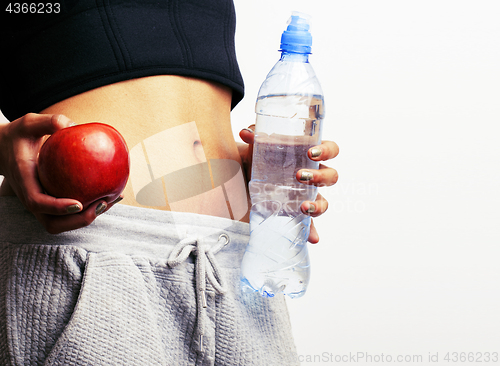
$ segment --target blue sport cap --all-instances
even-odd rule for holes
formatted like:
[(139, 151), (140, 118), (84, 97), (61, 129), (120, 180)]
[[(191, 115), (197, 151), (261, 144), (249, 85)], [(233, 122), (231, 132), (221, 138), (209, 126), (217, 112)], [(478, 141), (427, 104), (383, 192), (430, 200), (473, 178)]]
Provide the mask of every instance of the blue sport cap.
[(312, 37), (309, 30), (310, 26), (310, 16), (299, 12), (292, 12), (292, 15), (288, 22), (288, 28), (282, 33), (280, 51), (296, 53), (309, 54), (311, 53)]

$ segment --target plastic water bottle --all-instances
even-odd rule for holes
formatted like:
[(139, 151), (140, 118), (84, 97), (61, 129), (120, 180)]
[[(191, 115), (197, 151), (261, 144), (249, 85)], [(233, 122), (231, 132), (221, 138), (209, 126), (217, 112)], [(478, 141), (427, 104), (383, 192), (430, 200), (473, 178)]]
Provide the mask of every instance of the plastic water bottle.
[(312, 38), (309, 29), (309, 18), (305, 15), (294, 11), (281, 39), (281, 58), (272, 69), (260, 89), (256, 104), (256, 122), (251, 181), (249, 187), (252, 204), (250, 216), (250, 240), (243, 258), (241, 276), (243, 291), (257, 291), (263, 296), (272, 297), (278, 293), (283, 293), (293, 298), (300, 297), (305, 293), (310, 277), (310, 262), (307, 247), (311, 218), (300, 211), (300, 204), (306, 200), (315, 201), (317, 193), (317, 187), (298, 182), (295, 177), (299, 169), (317, 169), (319, 164), (309, 159), (307, 155), (308, 148), (320, 144), (322, 121), (324, 117), (324, 103), (322, 90), (308, 58), (311, 51)]

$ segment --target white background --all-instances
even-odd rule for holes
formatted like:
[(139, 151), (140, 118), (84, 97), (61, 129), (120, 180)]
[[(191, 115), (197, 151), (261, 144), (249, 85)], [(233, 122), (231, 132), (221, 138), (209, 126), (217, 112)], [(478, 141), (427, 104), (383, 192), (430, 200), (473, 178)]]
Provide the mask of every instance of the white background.
[(421, 355), (424, 364), (437, 353), (440, 365), (467, 364), (443, 360), (447, 352), (474, 352), (475, 359), (482, 354), (482, 364), (500, 364), (486, 361), (485, 352), (500, 352), (500, 155), (500, 1), (347, 1), (235, 0), (237, 16), (237, 54), (246, 85), (246, 98), (233, 110), (234, 133), (254, 122), (254, 104), (259, 86), (278, 58), (279, 38), (292, 9), (312, 15), (313, 51), (311, 61), (322, 84), (327, 108), (323, 137), (338, 142), (341, 154), (327, 164), (339, 170), (340, 178), (336, 186), (320, 190), (330, 203), (328, 212), (315, 221), (321, 238), (319, 245), (309, 246), (313, 268), (310, 289), (303, 298), (288, 301), (299, 355), (303, 365), (336, 364), (335, 357), (363, 354), (373, 362), (342, 362), (346, 364), (380, 364), (390, 356), (395, 365), (397, 356)]
[(236, 0), (237, 26), (236, 42), (238, 59), (246, 84), (246, 98), (233, 110), (234, 133), (254, 122), (253, 108), (259, 86), (277, 59), (280, 37), (292, 10), (298, 10), (312, 15), (313, 53), (310, 60), (322, 84), (326, 105), (323, 139), (335, 140), (340, 146), (340, 156), (327, 163), (339, 171), (340, 179), (336, 186), (320, 190), (330, 203), (327, 213), (315, 220), (321, 239), (319, 244), (310, 247), (312, 274), (309, 290), (303, 298), (288, 301), (299, 354), (304, 365), (335, 364), (335, 357), (360, 352), (373, 356), (390, 355), (394, 364), (398, 355), (421, 355), (425, 365), (430, 354), (437, 354), (441, 365), (459, 364), (443, 360), (448, 352), (483, 352), (482, 364), (486, 364), (484, 352), (500, 352), (500, 78), (500, 1), (346, 1)]

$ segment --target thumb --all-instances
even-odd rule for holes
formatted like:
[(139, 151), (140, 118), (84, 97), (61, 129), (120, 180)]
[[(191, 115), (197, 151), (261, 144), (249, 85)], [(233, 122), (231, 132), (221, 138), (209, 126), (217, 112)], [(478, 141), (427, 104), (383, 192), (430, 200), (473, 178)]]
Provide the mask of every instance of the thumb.
[(253, 144), (254, 142), (254, 137), (255, 125), (252, 125), (247, 128), (242, 129), (239, 134), (240, 138), (246, 143), (249, 144)]
[(248, 144), (247, 148), (245, 149), (243, 154), (241, 155), (243, 162), (247, 179), (249, 180), (251, 176), (252, 161), (253, 153), (254, 135), (255, 125), (252, 125), (247, 128), (240, 130), (240, 137), (244, 142)]

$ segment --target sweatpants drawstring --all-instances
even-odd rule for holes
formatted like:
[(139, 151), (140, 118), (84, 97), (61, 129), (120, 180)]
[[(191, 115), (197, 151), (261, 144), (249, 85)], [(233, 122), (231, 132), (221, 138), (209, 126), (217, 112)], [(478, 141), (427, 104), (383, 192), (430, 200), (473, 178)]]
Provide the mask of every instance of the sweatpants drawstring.
[(199, 350), (202, 351), (203, 347), (203, 336), (207, 316), (206, 311), (207, 306), (206, 293), (206, 285), (207, 279), (217, 293), (222, 294), (226, 292), (223, 279), (218, 265), (215, 256), (222, 248), (230, 242), (230, 237), (224, 233), (219, 236), (216, 245), (209, 245), (206, 237), (189, 237), (181, 240), (173, 249), (169, 256), (167, 263), (172, 268), (182, 263), (189, 257), (190, 253), (196, 254), (195, 269), (195, 279), (197, 302), (197, 330), (199, 338)]

